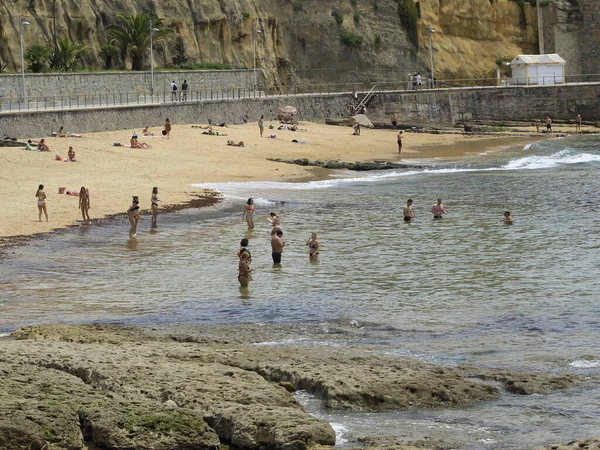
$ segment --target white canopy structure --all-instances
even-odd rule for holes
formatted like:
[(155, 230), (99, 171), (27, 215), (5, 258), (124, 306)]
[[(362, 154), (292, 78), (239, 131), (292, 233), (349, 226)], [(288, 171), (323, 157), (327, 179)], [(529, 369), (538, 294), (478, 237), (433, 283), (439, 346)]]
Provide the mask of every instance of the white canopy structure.
[(510, 65), (512, 69), (512, 77), (509, 84), (516, 85), (546, 85), (561, 84), (565, 82), (565, 69), (566, 61), (557, 54), (547, 54), (543, 55), (519, 55), (511, 61)]

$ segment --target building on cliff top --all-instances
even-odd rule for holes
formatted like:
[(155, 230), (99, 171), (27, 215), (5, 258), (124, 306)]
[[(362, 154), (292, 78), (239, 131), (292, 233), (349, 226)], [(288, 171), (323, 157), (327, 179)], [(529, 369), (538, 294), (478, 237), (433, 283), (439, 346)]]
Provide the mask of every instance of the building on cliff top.
[(544, 85), (563, 84), (565, 81), (565, 71), (566, 61), (557, 54), (546, 54), (544, 55), (519, 55), (512, 60), (510, 64), (512, 71), (511, 85)]

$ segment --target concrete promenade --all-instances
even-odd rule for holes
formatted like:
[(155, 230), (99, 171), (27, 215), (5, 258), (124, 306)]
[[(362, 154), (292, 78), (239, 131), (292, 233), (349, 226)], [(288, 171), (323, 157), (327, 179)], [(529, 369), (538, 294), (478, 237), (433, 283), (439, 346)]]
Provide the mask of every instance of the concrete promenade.
[[(239, 123), (257, 121), (262, 113), (269, 119), (276, 119), (279, 107), (290, 104), (297, 108), (300, 120), (322, 121), (326, 118), (343, 117), (348, 114), (351, 94), (347, 92), (334, 93), (304, 94), (279, 96), (235, 98), (227, 97), (212, 100), (204, 98), (185, 102), (157, 102), (145, 104), (112, 104), (83, 108), (66, 107), (35, 111), (7, 112), (0, 113), (0, 133), (21, 138), (46, 135), (62, 126), (68, 131), (80, 133), (161, 125), (168, 116), (174, 123)], [(573, 120), (580, 113), (585, 121), (600, 121), (600, 83), (587, 83), (549, 86), (489, 87), (439, 89), (416, 91), (385, 91), (379, 93), (369, 107), (368, 115), (375, 119), (385, 118), (394, 113), (398, 115), (400, 122), (423, 126), (430, 125), (451, 125), (464, 121), (491, 120), (497, 121), (542, 119), (549, 115), (554, 119)]]

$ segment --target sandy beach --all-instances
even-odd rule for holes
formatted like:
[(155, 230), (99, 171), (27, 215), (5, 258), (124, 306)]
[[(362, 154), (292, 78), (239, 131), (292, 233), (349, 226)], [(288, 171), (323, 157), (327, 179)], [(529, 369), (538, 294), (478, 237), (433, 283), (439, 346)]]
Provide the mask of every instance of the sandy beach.
[[(140, 196), (142, 210), (149, 210), (152, 186), (157, 186), (163, 206), (179, 204), (210, 193), (191, 187), (193, 183), (260, 180), (271, 181), (314, 176), (312, 172), (300, 166), (271, 162), (266, 158), (302, 158), (350, 161), (401, 160), (396, 144), (396, 133), (392, 130), (362, 129), (362, 136), (352, 136), (352, 128), (311, 123), (301, 123), (299, 131), (268, 129), (269, 125), (279, 125), (276, 121), (266, 121), (265, 138), (260, 139), (257, 124), (235, 125), (216, 129), (227, 136), (203, 136), (203, 129), (193, 128), (191, 124), (174, 124), (170, 139), (140, 136), (140, 141), (150, 144), (150, 149), (135, 149), (113, 146), (114, 141), (127, 145), (134, 131), (140, 134), (142, 129), (87, 134), (81, 138), (46, 138), (51, 152), (34, 152), (12, 147), (1, 147), (0, 190), (4, 203), (0, 226), (0, 243), (7, 243), (7, 238), (43, 233), (81, 222), (77, 196), (58, 195), (58, 187), (65, 187), (67, 191), (78, 191), (83, 185), (90, 190), (92, 219), (127, 211), (132, 195)], [(496, 137), (447, 134), (405, 133), (402, 160), (441, 157), (457, 157), (492, 149), (498, 149), (536, 138), (500, 136)], [(45, 185), (49, 222), (39, 222), (34, 194), (39, 184)], [(65, 158), (69, 145), (74, 147), (77, 163), (67, 163), (55, 160), (55, 153)], [(228, 139), (245, 142), (245, 148), (226, 146)], [(161, 128), (152, 128), (151, 132), (160, 137)], [(277, 135), (276, 139), (266, 138), (271, 134)], [(293, 138), (305, 144), (292, 143)], [(37, 140), (43, 136), (30, 136)]]

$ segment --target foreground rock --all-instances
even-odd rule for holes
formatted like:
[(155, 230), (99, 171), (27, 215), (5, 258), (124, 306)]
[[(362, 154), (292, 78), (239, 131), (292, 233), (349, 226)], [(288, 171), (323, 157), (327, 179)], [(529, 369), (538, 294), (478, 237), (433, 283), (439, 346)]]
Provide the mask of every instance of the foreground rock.
[(572, 441), (568, 443), (563, 443), (555, 444), (538, 449), (541, 450), (600, 450), (600, 436), (594, 438), (584, 439)]
[(343, 169), (359, 171), (387, 170), (402, 169), (422, 169), (423, 167), (419, 165), (408, 165), (408, 164), (385, 161), (345, 162), (337, 160), (311, 160), (306, 158), (296, 159), (268, 158), (268, 160), (272, 161), (298, 165), (320, 167), (328, 169)]
[[(528, 386), (512, 391), (517, 393), (544, 392), (568, 387), (579, 380), (575, 377), (557, 377), (468, 368), (440, 367), (409, 359), (385, 355), (375, 348), (355, 347), (329, 347), (305, 345), (261, 346), (249, 344), (253, 332), (246, 325), (239, 336), (231, 326), (219, 333), (204, 327), (192, 333), (172, 335), (147, 335), (135, 328), (104, 326), (28, 326), (14, 334), (12, 339), (0, 339), (0, 449), (41, 449), (48, 443), (46, 450), (82, 449), (89, 442), (106, 449), (125, 450), (217, 449), (222, 444), (253, 450), (303, 450), (316, 445), (332, 446), (335, 442), (335, 433), (329, 424), (306, 413), (293, 396), (294, 390), (305, 390), (322, 397), (326, 407), (366, 411), (463, 405), (497, 398), (503, 394), (500, 387), (473, 378), (490, 380), (502, 385)], [(263, 337), (264, 329), (254, 335)], [(233, 343), (229, 336), (238, 336)]]

